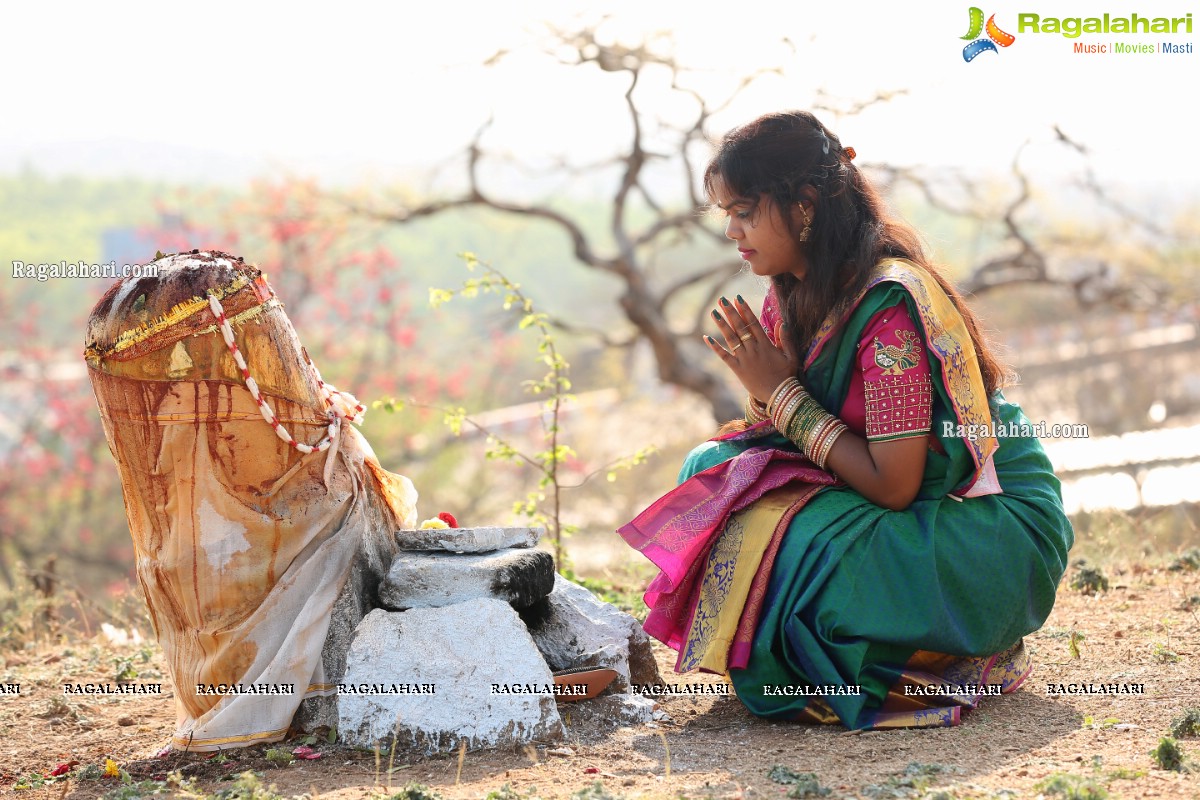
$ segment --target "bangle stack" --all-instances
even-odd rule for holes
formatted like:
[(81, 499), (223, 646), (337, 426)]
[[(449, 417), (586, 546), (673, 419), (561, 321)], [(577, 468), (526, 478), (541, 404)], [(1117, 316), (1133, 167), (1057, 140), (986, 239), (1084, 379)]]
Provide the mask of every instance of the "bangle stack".
[(821, 469), (825, 469), (827, 458), (836, 440), (848, 428), (841, 420), (827, 412), (804, 388), (795, 377), (783, 381), (772, 395), (767, 405), (767, 412), (776, 429), (797, 445), (811, 461)]
[(745, 406), (746, 418), (747, 422), (753, 425), (764, 421), (770, 419), (766, 406), (760, 401), (748, 394)]

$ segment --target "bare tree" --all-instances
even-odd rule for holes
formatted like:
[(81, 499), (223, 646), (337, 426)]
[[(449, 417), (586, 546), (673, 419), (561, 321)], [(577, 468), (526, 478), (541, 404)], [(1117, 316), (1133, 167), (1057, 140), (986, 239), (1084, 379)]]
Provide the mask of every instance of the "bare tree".
[[(741, 416), (741, 404), (718, 365), (702, 356), (699, 344), (709, 307), (741, 265), (737, 259), (720, 256), (698, 266), (680, 266), (669, 280), (660, 280), (649, 267), (653, 255), (666, 247), (699, 239), (724, 247), (729, 242), (702, 218), (696, 155), (710, 140), (709, 122), (756, 80), (779, 69), (763, 69), (747, 75), (721, 101), (713, 102), (685, 84), (688, 70), (669, 53), (646, 43), (636, 47), (600, 42), (594, 27), (574, 31), (552, 31), (552, 53), (564, 64), (625, 75), (624, 103), (632, 135), (614, 158), (592, 169), (618, 167), (618, 177), (609, 202), (608, 230), (612, 240), (603, 249), (585, 230), (581, 220), (550, 204), (518, 201), (492, 193), (483, 183), (479, 167), (489, 157), (482, 144), (491, 121), (481, 127), (466, 149), (466, 188), (457, 195), (410, 206), (369, 207), (357, 202), (350, 204), (356, 213), (389, 223), (406, 224), (452, 209), (477, 206), (546, 221), (569, 236), (574, 257), (583, 267), (609, 275), (620, 283), (619, 305), (629, 325), (623, 335), (588, 330), (607, 346), (627, 347), (641, 340), (649, 343), (660, 379), (705, 397), (718, 421)], [(1011, 167), (1017, 191), (1003, 210), (982, 208), (966, 178), (866, 163), (862, 167), (873, 171), (888, 188), (913, 187), (931, 204), (948, 213), (1003, 227), (1001, 254), (974, 265), (962, 286), (968, 292), (983, 292), (1005, 285), (1030, 282), (1068, 286), (1084, 301), (1117, 297), (1124, 291), (1110, 265), (1101, 262), (1059, 271), (1029, 219), (1033, 195), (1018, 152)], [(671, 91), (689, 99), (694, 112), (684, 121), (667, 122), (651, 114), (636, 90), (651, 69), (668, 71)], [(658, 161), (679, 168), (679, 192), (670, 203), (659, 201), (648, 184), (647, 168)], [(897, 93), (881, 93), (865, 100), (845, 102), (818, 92), (812, 109), (841, 117), (856, 114), (875, 104), (888, 102)], [(955, 201), (947, 200), (939, 187), (948, 180), (963, 190)], [(1059, 144), (1083, 155), (1085, 149), (1057, 129)], [(1087, 189), (1102, 201), (1108, 200), (1089, 170)], [(637, 222), (629, 211), (634, 201), (650, 214), (639, 213)], [(557, 319), (560, 328), (581, 333), (578, 325)], [(1131, 219), (1133, 213), (1110, 202), (1109, 207)], [(503, 50), (487, 62), (490, 66), (505, 57)]]
[[(595, 64), (600, 70), (627, 75), (624, 102), (631, 126), (631, 137), (616, 158), (598, 167), (619, 166), (619, 178), (611, 197), (608, 229), (613, 244), (605, 251), (587, 234), (581, 221), (547, 204), (518, 202), (491, 194), (482, 184), (479, 168), (486, 155), (481, 142), (491, 122), (480, 129), (467, 149), (467, 189), (457, 196), (405, 208), (378, 210), (355, 205), (355, 211), (383, 221), (404, 224), (454, 208), (482, 206), (511, 214), (538, 218), (560, 228), (569, 238), (575, 260), (587, 268), (609, 275), (620, 283), (619, 305), (630, 327), (623, 335), (588, 330), (608, 346), (628, 347), (639, 341), (648, 342), (661, 380), (695, 393), (708, 400), (718, 420), (741, 415), (741, 403), (720, 371), (714, 368), (698, 347), (705, 319), (705, 309), (719, 294), (723, 285), (740, 270), (740, 261), (729, 256), (715, 257), (711, 262), (684, 269), (667, 281), (654, 280), (648, 265), (650, 255), (670, 244), (705, 239), (716, 245), (728, 243), (721, 234), (702, 219), (696, 165), (692, 157), (697, 145), (707, 145), (707, 121), (733, 101), (739, 92), (769, 70), (761, 70), (742, 79), (735, 90), (716, 105), (678, 81), (684, 70), (671, 56), (656, 52), (648, 46), (630, 47), (599, 42), (592, 28), (573, 33), (555, 32), (555, 39), (574, 55), (563, 62), (578, 66)], [(695, 114), (682, 125), (656, 120), (657, 140), (670, 140), (669, 151), (655, 150), (646, 129), (652, 115), (639, 105), (637, 90), (645, 70), (658, 66), (670, 71), (672, 89), (693, 99)], [(664, 204), (655, 197), (646, 179), (647, 167), (655, 161), (679, 162), (682, 203)], [(635, 202), (649, 211), (650, 221), (634, 221), (630, 209)], [(555, 323), (564, 330), (581, 332), (580, 327), (559, 318)]]

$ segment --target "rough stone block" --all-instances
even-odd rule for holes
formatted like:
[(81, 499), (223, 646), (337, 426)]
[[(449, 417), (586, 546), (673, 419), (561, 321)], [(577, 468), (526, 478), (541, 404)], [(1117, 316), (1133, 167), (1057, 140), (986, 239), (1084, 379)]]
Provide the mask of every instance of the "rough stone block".
[(501, 599), (516, 608), (524, 608), (546, 597), (554, 587), (555, 575), (553, 558), (548, 552), (530, 549), (511, 549), (488, 554), (401, 553), (395, 558), (380, 590), (380, 605), (391, 610), (439, 607), (481, 598)]
[(384, 531), (367, 533), (363, 537), (346, 582), (333, 607), (328, 631), (323, 645), (321, 674), (313, 675), (313, 681), (332, 686), (328, 693), (311, 696), (301, 702), (292, 724), (299, 729), (308, 732), (318, 728), (336, 726), (338, 716), (336, 686), (342, 679), (346, 668), (346, 658), (357, 627), (367, 614), (376, 607), (379, 586), (396, 551), (395, 544)]
[(545, 529), (532, 527), (477, 527), (467, 528), (401, 530), (396, 532), (396, 541), (402, 551), (442, 551), (458, 553), (480, 553), (493, 552), (513, 547), (531, 548), (537, 545)]
[(572, 739), (577, 735), (591, 737), (621, 727), (641, 725), (651, 720), (654, 712), (655, 702), (647, 697), (625, 693), (623, 694), (606, 694), (591, 700), (562, 706), (561, 711), (566, 719), (566, 724)]
[(522, 611), (522, 615), (534, 640), (553, 671), (582, 666), (602, 666), (617, 670), (618, 676), (605, 694), (627, 691), (631, 684), (654, 684), (662, 682), (649, 638), (636, 619), (594, 596), (585, 588), (556, 574), (553, 591), (545, 599)]
[[(469, 748), (517, 746), (532, 741), (557, 741), (565, 734), (552, 692), (538, 690), (552, 686), (554, 678), (518, 615), (507, 603), (492, 599), (478, 599), (446, 607), (399, 612), (373, 611), (360, 623), (348, 655), (344, 687), (387, 693), (398, 687), (411, 687), (405, 692), (372, 694), (343, 691), (339, 699), (339, 734), (345, 743), (363, 748), (390, 742), (394, 730), (398, 745), (432, 751), (452, 749), (465, 740)], [(494, 685), (511, 690), (497, 692)]]

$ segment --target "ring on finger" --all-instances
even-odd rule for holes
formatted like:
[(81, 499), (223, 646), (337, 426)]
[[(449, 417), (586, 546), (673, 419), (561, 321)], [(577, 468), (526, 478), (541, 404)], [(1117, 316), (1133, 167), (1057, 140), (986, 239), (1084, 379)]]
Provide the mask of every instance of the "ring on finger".
[(739, 336), (740, 342), (745, 342), (755, 337), (752, 331), (747, 330)]
[(729, 352), (732, 353), (743, 346), (743, 342), (739, 341), (738, 343), (729, 348)]

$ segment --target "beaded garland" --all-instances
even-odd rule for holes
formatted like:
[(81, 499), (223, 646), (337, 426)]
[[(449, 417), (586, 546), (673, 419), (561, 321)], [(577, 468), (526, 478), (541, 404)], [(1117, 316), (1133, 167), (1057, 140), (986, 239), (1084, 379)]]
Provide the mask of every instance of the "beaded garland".
[(304, 350), (304, 357), (315, 378), (328, 411), (329, 422), (324, 437), (315, 445), (300, 443), (282, 426), (274, 412), (263, 397), (235, 340), (233, 330), (216, 291), (209, 289), (208, 302), (210, 309), (217, 320), (217, 326), (241, 373), (247, 387), (265, 421), (269, 423), (279, 438), (298, 451), (305, 454), (325, 451), (330, 447), (344, 419), (356, 424), (362, 424), (365, 409), (353, 395), (339, 390), (322, 380), (319, 372)]

